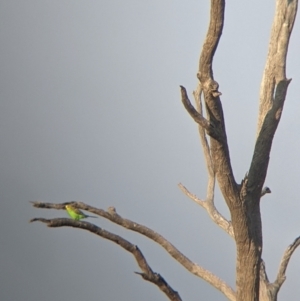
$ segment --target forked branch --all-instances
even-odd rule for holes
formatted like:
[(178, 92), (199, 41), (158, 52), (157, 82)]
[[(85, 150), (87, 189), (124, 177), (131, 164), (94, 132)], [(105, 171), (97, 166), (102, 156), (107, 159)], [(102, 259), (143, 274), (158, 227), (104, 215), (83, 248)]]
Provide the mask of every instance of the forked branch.
[(226, 219), (216, 208), (214, 204), (214, 202), (210, 202), (206, 200), (202, 200), (200, 199), (195, 195), (190, 192), (185, 186), (180, 183), (181, 184), (178, 184), (179, 187), (183, 192), (186, 195), (195, 202), (205, 209), (213, 221), (233, 238), (234, 238), (234, 234), (231, 222)]
[[(114, 207), (109, 207), (107, 211), (90, 206), (81, 202), (76, 203), (72, 203), (73, 206), (79, 209), (85, 210), (105, 218), (112, 222), (132, 231), (137, 232), (149, 238), (161, 246), (178, 262), (191, 273), (201, 278), (223, 293), (230, 301), (235, 301), (235, 293), (231, 287), (218, 277), (209, 271), (205, 269), (197, 264), (193, 262), (183, 254), (174, 246), (166, 239), (161, 235), (151, 229), (147, 227), (120, 216), (116, 211)], [(63, 209), (67, 203), (59, 204), (46, 203), (36, 202), (32, 202), (33, 206), (38, 208), (42, 208)]]
[(210, 136), (215, 136), (216, 134), (214, 131), (214, 130), (209, 121), (205, 119), (201, 113), (197, 112), (197, 111), (191, 103), (188, 97), (185, 87), (181, 86), (180, 85), (181, 91), (181, 99), (183, 104), (185, 108), (196, 123), (198, 123), (201, 128), (205, 129)]
[[(234, 239), (234, 235), (232, 225), (230, 221), (229, 221), (223, 216), (218, 211), (215, 206), (214, 201), (215, 177), (215, 172), (212, 160), (210, 147), (208, 142), (206, 136), (205, 130), (199, 124), (198, 129), (201, 143), (205, 160), (208, 173), (208, 179), (206, 199), (201, 201), (197, 196), (193, 194), (184, 186), (180, 183), (178, 186), (183, 192), (186, 195), (195, 202), (204, 208), (205, 208), (212, 220), (219, 226), (224, 230)], [(203, 114), (202, 103), (201, 94), (202, 96), (202, 87), (199, 81), (197, 88), (193, 93), (196, 105), (197, 112), (202, 115)]]
[(180, 301), (182, 300), (178, 293), (179, 292), (174, 291), (161, 275), (153, 272), (139, 248), (135, 245), (126, 240), (120, 236), (105, 230), (95, 225), (88, 222), (82, 221), (76, 221), (71, 219), (63, 218), (48, 219), (40, 218), (35, 218), (30, 221), (31, 222), (39, 221), (46, 224), (49, 227), (64, 227), (64, 226), (77, 228), (89, 231), (92, 233), (109, 240), (117, 244), (124, 249), (129, 252), (134, 256), (137, 263), (142, 271), (142, 273), (136, 272), (134, 273), (141, 275), (143, 279), (144, 279), (156, 285), (160, 290), (164, 292), (167, 297), (172, 301)]
[(261, 261), (260, 284), (260, 299), (258, 300), (277, 301), (277, 296), (281, 287), (286, 279), (286, 275), (285, 275), (288, 264), (291, 257), (293, 253), (300, 244), (300, 237), (299, 237), (295, 239), (295, 240), (286, 250), (284, 253), (279, 266), (279, 270), (276, 279), (273, 283), (270, 283), (266, 273), (265, 264), (263, 260)]
[(279, 270), (275, 281), (273, 284), (277, 289), (278, 291), (286, 279), (286, 277), (285, 275), (288, 264), (293, 253), (300, 244), (300, 237), (299, 237), (294, 240), (294, 241), (286, 250), (284, 253), (279, 266)]

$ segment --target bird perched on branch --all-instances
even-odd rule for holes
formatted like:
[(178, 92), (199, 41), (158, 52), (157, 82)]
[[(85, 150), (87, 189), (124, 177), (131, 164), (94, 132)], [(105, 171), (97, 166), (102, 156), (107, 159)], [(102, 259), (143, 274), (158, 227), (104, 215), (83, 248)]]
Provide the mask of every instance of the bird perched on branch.
[(90, 217), (94, 218), (98, 218), (96, 216), (92, 216), (84, 214), (82, 211), (76, 208), (71, 205), (66, 205), (65, 208), (67, 211), (67, 212), (72, 219), (77, 220), (78, 220)]

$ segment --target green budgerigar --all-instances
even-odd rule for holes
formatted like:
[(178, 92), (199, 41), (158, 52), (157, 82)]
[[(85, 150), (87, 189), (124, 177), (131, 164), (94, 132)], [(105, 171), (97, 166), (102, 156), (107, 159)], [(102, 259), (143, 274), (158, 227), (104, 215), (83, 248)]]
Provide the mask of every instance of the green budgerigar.
[(94, 218), (98, 218), (96, 216), (92, 216), (84, 214), (82, 211), (76, 208), (71, 205), (66, 205), (65, 207), (67, 211), (67, 212), (71, 218), (75, 220), (79, 220), (90, 217)]

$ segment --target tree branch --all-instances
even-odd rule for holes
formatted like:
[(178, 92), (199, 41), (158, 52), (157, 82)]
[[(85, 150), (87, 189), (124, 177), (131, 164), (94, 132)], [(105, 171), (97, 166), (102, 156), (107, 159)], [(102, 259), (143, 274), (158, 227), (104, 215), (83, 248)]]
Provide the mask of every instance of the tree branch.
[(288, 247), (284, 253), (279, 266), (279, 269), (275, 282), (272, 284), (276, 287), (277, 291), (278, 291), (284, 282), (286, 278), (286, 276), (285, 275), (288, 264), (293, 253), (300, 244), (300, 237), (297, 237), (292, 244), (288, 246)]
[(279, 266), (279, 270), (276, 279), (273, 283), (270, 283), (265, 269), (265, 264), (263, 260), (261, 261), (260, 282), (260, 299), (258, 300), (277, 301), (277, 296), (280, 289), (282, 285), (286, 279), (285, 273), (290, 259), (293, 253), (300, 244), (300, 237), (299, 237), (295, 239), (295, 240), (286, 250), (284, 253)]
[(265, 116), (272, 106), (275, 87), (279, 82), (286, 79), (286, 56), (287, 54), (290, 36), (292, 31), (297, 12), (298, 0), (292, 0), (288, 1), (284, 0), (277, 0), (276, 5), (275, 15), (272, 27), (268, 55), (265, 67), (261, 84), (260, 95), (259, 113), (257, 129), (257, 136), (259, 135)]
[(225, 0), (211, 0), (210, 22), (206, 38), (204, 42), (200, 56), (199, 65), (199, 71), (197, 75), (200, 82), (204, 97), (207, 115), (207, 118), (214, 130), (214, 136), (211, 135), (210, 144), (210, 155), (213, 169), (218, 181), (221, 190), (225, 200), (230, 209), (237, 200), (238, 192), (238, 188), (233, 175), (227, 141), (225, 125), (222, 106), (220, 99), (221, 94), (218, 90), (219, 84), (214, 80), (212, 66), (213, 62), (213, 58), (222, 34), (224, 20)]
[(261, 260), (260, 269), (260, 283), (259, 300), (262, 301), (277, 301), (275, 294), (274, 295), (274, 290), (268, 279), (266, 271), (265, 264), (263, 260)]
[[(177, 261), (184, 267), (193, 274), (201, 278), (223, 293), (230, 301), (235, 301), (235, 293), (231, 287), (218, 277), (209, 271), (198, 265), (199, 264), (194, 263), (182, 253), (166, 239), (161, 235), (151, 229), (147, 227), (127, 219), (123, 218), (119, 215), (117, 213), (114, 207), (109, 207), (107, 211), (90, 206), (81, 202), (76, 203), (72, 203), (73, 206), (79, 209), (85, 210), (105, 218), (116, 224), (117, 224), (125, 228), (139, 233), (149, 238), (154, 241), (160, 245)], [(38, 208), (42, 208), (63, 209), (67, 203), (61, 204), (57, 204), (36, 202), (32, 202), (33, 206)]]
[(190, 101), (187, 94), (185, 87), (181, 86), (180, 85), (181, 93), (181, 99), (183, 104), (185, 108), (196, 123), (198, 123), (200, 127), (204, 128), (208, 133), (211, 136), (215, 136), (215, 134), (213, 128), (210, 124), (208, 120), (205, 119), (201, 113), (197, 112), (197, 111), (193, 106)]
[(290, 80), (281, 80), (277, 85), (275, 95), (271, 109), (267, 113), (264, 119), (261, 129), (257, 138), (253, 155), (249, 171), (248, 177), (248, 181), (247, 190), (252, 200), (259, 200), (259, 199), (266, 176), (269, 162), (269, 157), (272, 145), (273, 140), (277, 127), (279, 123), (288, 87)]
[(277, 0), (276, 5), (275, 17), (273, 23), (269, 47), (268, 55), (261, 84), (258, 122), (257, 127), (257, 139), (249, 173), (249, 191), (256, 197), (261, 189), (265, 180), (269, 161), (269, 156), (272, 144), (273, 138), (280, 120), (289, 84), (291, 80), (286, 78), (286, 57), (288, 49), (290, 36), (292, 31), (297, 12), (298, 0)]
[(207, 34), (201, 53), (199, 63), (199, 74), (198, 76), (201, 83), (207, 82), (207, 80), (213, 79), (213, 73), (212, 66), (213, 58), (219, 42), (222, 33), (224, 21), (225, 0), (211, 0), (210, 21), (209, 27), (207, 33)]
[[(180, 183), (178, 186), (183, 192), (185, 194), (194, 201), (201, 206), (205, 208), (212, 220), (224, 230), (232, 237), (234, 237), (234, 235), (231, 223), (224, 217), (219, 213), (214, 204), (215, 175), (215, 171), (214, 170), (210, 151), (210, 147), (208, 143), (204, 129), (200, 126), (198, 126), (199, 134), (208, 172), (208, 178), (207, 193), (206, 200), (200, 200), (197, 196), (193, 194), (184, 186)], [(197, 111), (202, 115), (203, 114), (201, 97), (202, 89), (200, 82), (199, 81), (196, 91), (193, 92), (194, 97)]]
[(178, 185), (185, 195), (186, 195), (195, 202), (205, 209), (213, 221), (227, 233), (233, 238), (234, 238), (234, 234), (231, 222), (229, 221), (224, 217), (220, 214), (214, 205), (214, 202), (210, 202), (199, 199), (196, 195), (192, 194), (185, 186), (180, 183)]
[(164, 292), (167, 297), (172, 301), (180, 301), (182, 300), (177, 292), (173, 290), (160, 274), (154, 273), (149, 265), (146, 260), (144, 256), (138, 247), (121, 237), (117, 235), (103, 229), (95, 225), (88, 222), (82, 221), (76, 221), (71, 219), (63, 218), (48, 219), (40, 218), (35, 218), (30, 221), (31, 222), (39, 221), (43, 223), (46, 223), (48, 227), (65, 227), (63, 226), (78, 228), (89, 231), (92, 233), (109, 240), (117, 244), (127, 251), (131, 253), (135, 258), (139, 266), (143, 273), (135, 272), (137, 274), (141, 275), (143, 279), (144, 279), (156, 285), (160, 290)]
[[(213, 168), (213, 165), (211, 156), (210, 147), (207, 140), (205, 131), (204, 130), (201, 126), (198, 126), (198, 129), (204, 156), (208, 173), (208, 183), (206, 201), (210, 202), (214, 202), (214, 198), (215, 178), (215, 172)], [(202, 88), (200, 83), (199, 81), (196, 91), (193, 92), (194, 97), (196, 105), (196, 108), (199, 113), (199, 114), (203, 115), (202, 104), (201, 93), (202, 95)]]

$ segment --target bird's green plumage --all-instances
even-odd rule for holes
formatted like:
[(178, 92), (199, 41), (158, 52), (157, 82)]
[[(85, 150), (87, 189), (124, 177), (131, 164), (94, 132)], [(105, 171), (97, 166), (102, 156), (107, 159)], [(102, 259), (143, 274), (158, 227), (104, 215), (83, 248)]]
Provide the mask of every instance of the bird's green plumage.
[(67, 212), (71, 218), (75, 220), (79, 220), (89, 217), (96, 217), (94, 216), (90, 216), (85, 214), (80, 210), (76, 208), (71, 205), (66, 205), (65, 207), (67, 211)]

